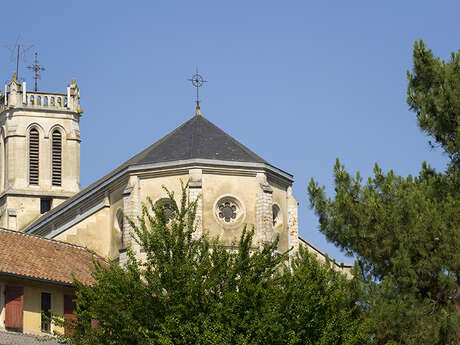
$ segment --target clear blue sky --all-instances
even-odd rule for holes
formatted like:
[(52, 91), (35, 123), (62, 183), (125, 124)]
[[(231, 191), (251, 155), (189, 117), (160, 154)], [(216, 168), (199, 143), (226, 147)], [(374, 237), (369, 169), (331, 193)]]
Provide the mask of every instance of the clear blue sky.
[[(426, 137), (416, 127), (415, 115), (409, 111), (405, 102), (406, 70), (410, 68), (413, 42), (421, 37), (435, 53), (445, 59), (460, 46), (458, 19), (460, 1), (260, 1), (48, 1), (2, 2), (0, 7), (2, 28), (1, 45), (15, 42), (19, 32), (26, 43), (34, 45), (27, 62), (32, 62), (33, 51), (38, 50), (40, 60), (47, 68), (40, 83), (41, 91), (64, 91), (73, 76), (80, 86), (82, 107), (85, 112), (81, 120), (81, 180), (83, 188), (191, 117), (194, 111), (194, 91), (187, 80), (197, 67), (209, 81), (202, 91), (202, 112), (207, 118), (276, 166), (295, 175), (294, 193), (299, 201), (300, 234), (312, 243), (339, 260), (351, 261), (319, 234), (317, 218), (310, 209), (306, 189), (311, 176), (327, 186), (328, 193), (333, 193), (332, 168), (337, 156), (353, 172), (359, 170), (365, 178), (371, 174), (375, 162), (402, 175), (416, 174), (424, 160), (440, 170), (444, 168), (447, 158), (429, 148)], [(15, 68), (7, 48), (0, 47), (0, 81), (9, 80)], [(23, 69), (21, 74), (32, 88), (31, 72)]]

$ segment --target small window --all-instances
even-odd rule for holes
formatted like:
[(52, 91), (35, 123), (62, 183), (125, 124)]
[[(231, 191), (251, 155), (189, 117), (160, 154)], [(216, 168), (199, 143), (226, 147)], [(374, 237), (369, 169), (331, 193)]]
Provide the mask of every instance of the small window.
[(41, 293), (41, 331), (49, 333), (50, 331), (50, 327), (51, 307), (51, 294), (49, 293)]
[(283, 223), (282, 214), (280, 208), (277, 204), (273, 204), (272, 208), (273, 216), (273, 227), (277, 227)]
[(29, 135), (29, 185), (39, 185), (39, 131), (35, 128), (31, 128)]
[(51, 209), (51, 205), (52, 201), (50, 198), (41, 198), (40, 201), (40, 213), (43, 214), (47, 212)]
[(123, 249), (126, 241), (127, 240), (123, 237), (127, 236), (124, 234), (123, 227), (123, 220), (124, 214), (123, 216), (123, 211), (119, 208), (116, 213), (114, 228), (119, 231), (121, 239), (121, 246)]

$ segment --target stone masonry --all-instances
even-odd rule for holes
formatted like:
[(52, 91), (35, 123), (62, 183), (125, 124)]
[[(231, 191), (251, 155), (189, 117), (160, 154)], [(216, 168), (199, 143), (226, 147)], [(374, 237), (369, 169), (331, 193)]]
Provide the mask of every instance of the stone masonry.
[(196, 230), (194, 234), (194, 238), (198, 238), (202, 235), (203, 227), (203, 223), (202, 219), (203, 213), (203, 207), (202, 192), (203, 194), (202, 185), (202, 169), (189, 169), (189, 202), (197, 201), (197, 205), (195, 222)]
[(288, 188), (288, 211), (287, 209), (288, 215), (288, 248), (292, 248), (291, 253), (293, 254), (297, 252), (299, 244), (298, 233), (298, 202), (293, 195), (291, 185)]
[[(139, 191), (138, 184), (139, 182), (137, 176), (130, 176), (127, 187), (123, 190), (123, 210), (124, 214), (131, 219), (138, 225), (139, 207)], [(127, 260), (127, 249), (130, 248), (139, 256), (140, 254), (140, 250), (139, 246), (133, 237), (133, 229), (126, 218), (123, 218), (122, 247), (120, 250), (120, 254), (119, 261), (120, 265), (124, 265)]]
[(265, 173), (257, 173), (256, 177), (258, 185), (256, 200), (256, 237), (259, 244), (272, 242), (275, 238), (274, 239), (273, 222), (273, 213), (272, 209), (273, 201), (272, 195), (273, 191), (267, 181), (267, 177)]
[[(69, 197), (80, 191), (80, 140), (79, 122), (81, 115), (79, 89), (74, 79), (67, 89), (67, 93), (59, 93), (35, 91), (29, 91), (25, 82), (20, 84), (15, 73), (12, 79), (4, 88), (5, 92), (0, 98), (0, 167), (0, 204), (3, 209), (0, 213), (0, 225), (15, 230), (22, 230), (43, 213), (40, 202), (45, 201), (54, 207)], [(61, 148), (59, 183), (52, 182), (52, 158), (57, 159), (56, 153), (51, 154), (53, 135), (57, 131), (62, 139)], [(37, 181), (32, 183), (29, 175), (31, 158), (30, 147), (31, 130), (38, 132), (37, 151)]]

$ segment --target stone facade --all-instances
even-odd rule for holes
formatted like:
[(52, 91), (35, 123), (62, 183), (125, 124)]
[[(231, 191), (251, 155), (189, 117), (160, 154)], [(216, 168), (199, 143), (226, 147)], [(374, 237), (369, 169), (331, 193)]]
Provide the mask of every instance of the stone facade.
[[(51, 93), (27, 91), (26, 83), (19, 84), (17, 78), (14, 74), (11, 82), (5, 86), (5, 94), (0, 97), (0, 225), (14, 230), (22, 230), (48, 208), (53, 208), (80, 190), (80, 141), (79, 120), (82, 112), (79, 107), (79, 88), (74, 80), (67, 88), (67, 93)], [(32, 136), (32, 132), (37, 133), (36, 140)]]
[[(80, 141), (79, 122), (81, 114), (79, 88), (74, 80), (68, 87), (66, 93), (31, 92), (13, 76), (13, 80), (5, 88), (5, 94), (0, 97), (0, 226), (61, 240), (84, 246), (110, 260), (118, 260), (120, 264), (126, 263), (128, 247), (140, 258), (144, 255), (133, 237), (132, 229), (125, 215), (137, 223), (144, 203), (150, 198), (155, 203), (168, 197), (163, 186), (180, 196), (180, 182), (189, 183), (188, 196), (190, 201), (197, 201), (195, 238), (204, 233), (230, 247), (238, 241), (245, 226), (255, 229), (254, 247), (271, 242), (279, 236), (278, 250), (282, 252), (291, 249), (294, 254), (299, 245), (298, 228), (298, 204), (292, 193), (292, 176), (272, 166), (198, 114), (170, 134), (84, 190), (80, 192)], [(56, 187), (54, 163), (56, 156), (54, 142), (56, 129), (62, 137), (60, 157), (62, 161), (61, 184)], [(48, 201), (51, 210), (41, 217), (43, 201)], [(31, 170), (35, 159), (38, 163), (38, 173)], [(32, 128), (38, 132), (37, 140), (31, 136)], [(38, 151), (38, 158), (30, 156)]]
[[(123, 192), (123, 214), (128, 217), (132, 220), (138, 225), (139, 223), (137, 218), (140, 214), (139, 199), (139, 182), (136, 176), (131, 176), (128, 181), (128, 185), (126, 187)], [(126, 218), (124, 216), (123, 220), (122, 235), (121, 233), (122, 239), (121, 248), (119, 249), (120, 255), (119, 260), (120, 264), (124, 265), (127, 260), (127, 249), (129, 248), (134, 251), (138, 255), (140, 255), (140, 250), (139, 246), (134, 238), (133, 229)]]
[(196, 230), (193, 237), (198, 238), (202, 235), (203, 229), (203, 223), (202, 219), (203, 215), (203, 202), (202, 195), (203, 197), (202, 182), (202, 169), (189, 169), (189, 201), (192, 202), (196, 201), (197, 203), (195, 223)]
[(259, 244), (270, 243), (275, 239), (273, 229), (273, 211), (272, 213), (273, 200), (272, 195), (273, 191), (272, 187), (268, 184), (266, 175), (263, 173), (258, 173), (256, 177), (258, 184), (256, 202), (256, 216), (257, 222), (256, 233)]
[(288, 201), (287, 205), (288, 221), (288, 239), (289, 247), (292, 248), (292, 253), (295, 253), (298, 249), (299, 244), (298, 221), (298, 202), (295, 198), (292, 193), (292, 187), (289, 187), (287, 193), (288, 191)]
[[(141, 215), (141, 206), (149, 197), (154, 203), (167, 197), (163, 185), (179, 197), (181, 182), (189, 184), (188, 195), (190, 200), (197, 200), (197, 211), (195, 223), (197, 231), (195, 236), (199, 236), (203, 231), (211, 237), (218, 237), (222, 243), (229, 246), (238, 241), (244, 226), (255, 227), (256, 234), (254, 245), (270, 242), (278, 235), (280, 236), (279, 251), (287, 251), (290, 240), (287, 221), (288, 217), (287, 203), (290, 181), (276, 177), (282, 180), (284, 184), (271, 182), (275, 179), (272, 172), (262, 172), (256, 169), (203, 165), (190, 167), (152, 168), (118, 176), (99, 189), (96, 188), (77, 199), (73, 203), (62, 209), (58, 215), (46, 218), (35, 226), (26, 230), (38, 234), (84, 246), (111, 260), (118, 259), (122, 265), (127, 261), (126, 251), (129, 247), (138, 255), (143, 256), (132, 236), (132, 229), (125, 218), (120, 225), (119, 211), (137, 222), (137, 217)], [(234, 222), (219, 218), (219, 200), (235, 200), (237, 208)], [(274, 228), (272, 209), (274, 197), (281, 209), (282, 219)], [(291, 237), (295, 237), (297, 228), (290, 227)]]

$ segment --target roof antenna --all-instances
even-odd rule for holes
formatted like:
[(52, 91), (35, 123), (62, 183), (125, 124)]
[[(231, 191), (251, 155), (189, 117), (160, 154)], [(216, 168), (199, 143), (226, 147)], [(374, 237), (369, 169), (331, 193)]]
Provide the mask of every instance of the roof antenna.
[(34, 46), (30, 45), (26, 46), (23, 42), (23, 40), (21, 34), (19, 34), (15, 43), (16, 44), (11, 44), (4, 46), (11, 51), (11, 60), (16, 62), (16, 74), (19, 79), (19, 69), (20, 61), (25, 62), (25, 56), (28, 50), (32, 48)]
[(205, 82), (207, 82), (198, 72), (198, 68), (196, 68), (196, 72), (192, 77), (191, 79), (187, 79), (192, 82), (192, 84), (196, 89), (196, 110), (195, 114), (196, 116), (201, 115), (200, 108), (200, 104), (199, 106), (200, 101), (199, 96), (199, 88), (202, 87)]
[(27, 66), (28, 69), (33, 71), (34, 72), (35, 88), (35, 92), (38, 91), (38, 80), (41, 79), (40, 72), (46, 70), (43, 66), (39, 65), (38, 57), (38, 53), (36, 51), (35, 53), (35, 57), (34, 64), (30, 66)]

